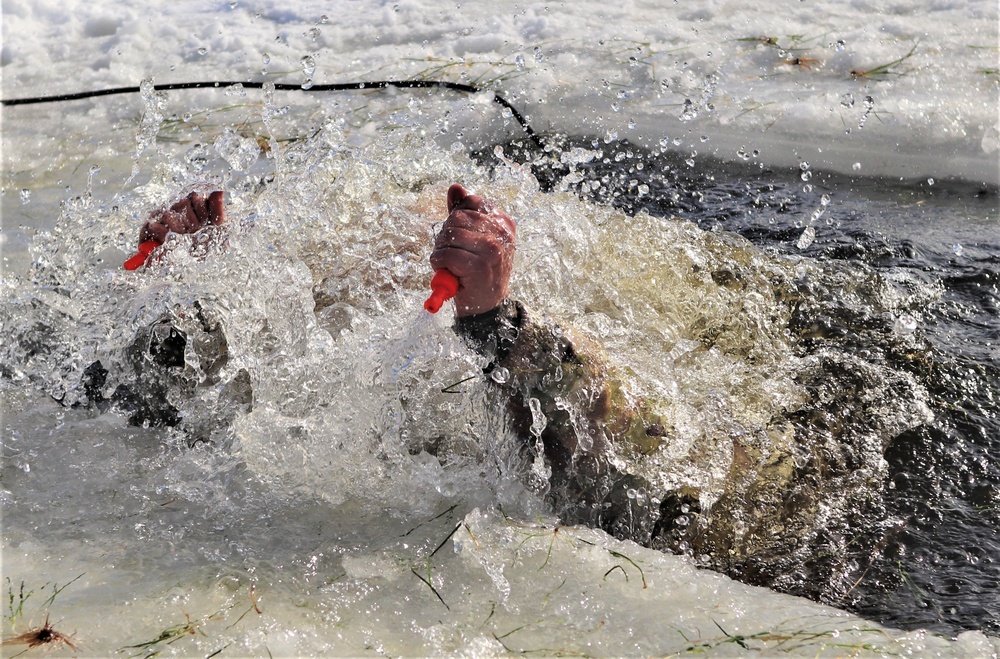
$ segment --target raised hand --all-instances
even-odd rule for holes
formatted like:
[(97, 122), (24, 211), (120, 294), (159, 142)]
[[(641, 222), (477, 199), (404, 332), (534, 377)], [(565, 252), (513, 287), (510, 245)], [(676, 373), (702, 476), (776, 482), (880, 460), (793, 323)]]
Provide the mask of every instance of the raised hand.
[(226, 216), (224, 204), (224, 192), (215, 190), (207, 198), (194, 192), (171, 206), (155, 211), (140, 230), (138, 252), (124, 263), (125, 270), (135, 270), (145, 265), (158, 247), (163, 244), (170, 233), (185, 234), (197, 232), (207, 226), (221, 225), (225, 222)]
[(459, 288), (455, 296), (456, 316), (465, 316), (483, 313), (499, 306), (508, 297), (516, 240), (516, 224), (508, 215), (480, 196), (469, 194), (461, 184), (453, 184), (447, 192), (447, 206), (449, 215), (437, 236), (434, 249), (430, 257), (431, 266), (436, 270), (447, 270), (459, 279)]
[(197, 232), (206, 226), (223, 224), (225, 220), (224, 193), (220, 191), (213, 191), (207, 198), (195, 192), (169, 207), (154, 212), (139, 233), (139, 242), (154, 241), (162, 244), (170, 232), (184, 234)]

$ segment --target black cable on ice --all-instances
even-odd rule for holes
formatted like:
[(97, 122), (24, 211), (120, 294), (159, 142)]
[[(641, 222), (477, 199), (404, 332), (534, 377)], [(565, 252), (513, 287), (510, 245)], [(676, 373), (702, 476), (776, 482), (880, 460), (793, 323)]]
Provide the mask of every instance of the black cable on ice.
[[(410, 89), (424, 89), (437, 88), (472, 94), (482, 93), (488, 91), (472, 85), (438, 80), (380, 80), (343, 83), (316, 84), (307, 88), (300, 85), (287, 83), (272, 83), (275, 90), (309, 92), (354, 91), (389, 88)], [(140, 92), (140, 87), (132, 86), (56, 95), (14, 99), (5, 99), (0, 102), (4, 106), (12, 106), (70, 101), (111, 95), (135, 93)], [(213, 88), (224, 88), (236, 85), (252, 89), (262, 89), (266, 83), (261, 82), (209, 81), (176, 83), (154, 84), (153, 89), (160, 91)], [(541, 140), (525, 118), (511, 103), (493, 91), (493, 102), (507, 109), (532, 141), (540, 149), (544, 149)]]

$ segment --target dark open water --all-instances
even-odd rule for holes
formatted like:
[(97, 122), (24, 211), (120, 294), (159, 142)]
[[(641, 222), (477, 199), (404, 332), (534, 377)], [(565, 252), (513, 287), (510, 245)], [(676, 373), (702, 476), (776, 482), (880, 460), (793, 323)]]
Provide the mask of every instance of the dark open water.
[[(906, 313), (888, 318), (878, 301), (865, 298), (863, 289), (813, 288), (799, 316), (804, 350), (829, 341), (851, 348), (874, 363), (884, 362), (914, 374), (930, 395), (934, 420), (894, 437), (884, 454), (889, 470), (880, 490), (846, 528), (831, 529), (814, 540), (814, 558), (789, 573), (729, 565), (719, 568), (742, 580), (825, 601), (891, 626), (951, 632), (973, 628), (1000, 634), (1000, 393), (1000, 206), (997, 189), (965, 182), (854, 179), (810, 170), (776, 171), (761, 169), (748, 153), (746, 164), (722, 163), (701, 157), (689, 163), (675, 153), (652, 153), (631, 145), (575, 138), (562, 145), (561, 154), (575, 147), (603, 152), (590, 162), (573, 164), (572, 188), (584, 196), (634, 212), (641, 210), (660, 216), (681, 216), (708, 230), (736, 232), (772, 254), (812, 258), (859, 280), (873, 271), (903, 289), (912, 303)], [(898, 353), (887, 338), (894, 333), (914, 336), (924, 349), (919, 356)], [(539, 175), (557, 182), (566, 175), (566, 165), (542, 157)], [(802, 235), (810, 225), (816, 234), (811, 242)]]

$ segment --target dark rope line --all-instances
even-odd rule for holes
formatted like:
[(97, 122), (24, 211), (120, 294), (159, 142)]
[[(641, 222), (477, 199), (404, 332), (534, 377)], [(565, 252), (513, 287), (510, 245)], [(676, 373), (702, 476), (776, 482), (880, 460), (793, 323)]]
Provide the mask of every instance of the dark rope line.
[[(275, 90), (311, 92), (352, 91), (393, 87), (403, 89), (442, 88), (464, 93), (474, 94), (488, 91), (472, 85), (446, 81), (428, 80), (383, 80), (345, 83), (317, 84), (305, 89), (301, 85), (286, 83), (272, 83)], [(60, 102), (120, 94), (136, 93), (140, 91), (140, 86), (96, 90), (67, 94), (16, 99), (7, 99), (0, 101), (3, 106), (11, 106)], [(238, 85), (252, 89), (262, 89), (266, 82), (204, 81), (200, 82), (170, 83), (152, 85), (156, 91), (163, 91), (210, 88), (222, 88)], [(528, 136), (540, 148), (544, 148), (538, 136), (522, 114), (507, 100), (494, 92), (493, 101), (511, 112), (512, 117), (516, 120)]]

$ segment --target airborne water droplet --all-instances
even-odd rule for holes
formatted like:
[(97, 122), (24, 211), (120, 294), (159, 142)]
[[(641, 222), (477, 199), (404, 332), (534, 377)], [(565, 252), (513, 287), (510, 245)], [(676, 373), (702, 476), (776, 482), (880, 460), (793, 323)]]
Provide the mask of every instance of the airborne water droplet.
[(509, 370), (503, 367), (496, 367), (490, 374), (491, 379), (496, 382), (500, 384), (506, 383), (509, 380), (510, 374)]
[(315, 72), (316, 66), (315, 59), (310, 55), (306, 55), (301, 58), (300, 63), (301, 69), (306, 78), (312, 78)]
[(808, 248), (815, 240), (815, 228), (812, 226), (807, 226), (803, 231), (796, 244), (797, 248), (801, 250)]
[(698, 112), (693, 102), (689, 99), (685, 99), (683, 106), (683, 110), (679, 120), (687, 122), (693, 120), (698, 117)]

